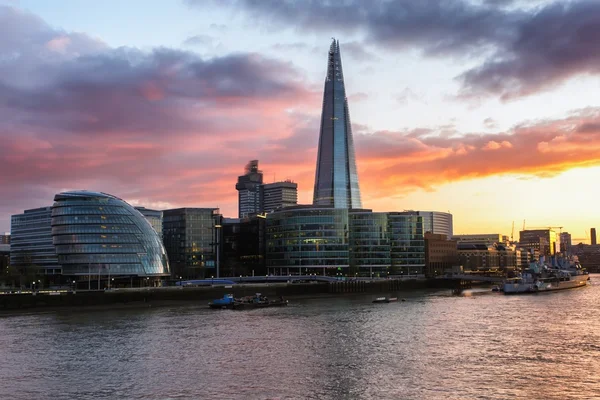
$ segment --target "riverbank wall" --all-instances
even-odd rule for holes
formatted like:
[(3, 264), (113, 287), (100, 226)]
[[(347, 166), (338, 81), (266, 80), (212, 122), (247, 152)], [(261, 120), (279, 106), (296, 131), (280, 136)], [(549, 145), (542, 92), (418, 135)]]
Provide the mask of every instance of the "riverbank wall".
[(0, 312), (5, 311), (31, 310), (76, 307), (99, 306), (107, 308), (118, 307), (125, 305), (150, 305), (168, 302), (193, 302), (204, 303), (232, 292), (235, 297), (251, 296), (257, 293), (274, 298), (282, 296), (286, 298), (305, 297), (338, 296), (349, 294), (371, 293), (376, 294), (436, 288), (453, 288), (454, 283), (450, 280), (436, 279), (434, 280), (388, 280), (366, 281), (343, 281), (331, 283), (276, 283), (254, 284), (239, 284), (228, 286), (170, 287), (119, 289), (104, 291), (68, 291), (60, 292), (4, 294), (0, 296)]

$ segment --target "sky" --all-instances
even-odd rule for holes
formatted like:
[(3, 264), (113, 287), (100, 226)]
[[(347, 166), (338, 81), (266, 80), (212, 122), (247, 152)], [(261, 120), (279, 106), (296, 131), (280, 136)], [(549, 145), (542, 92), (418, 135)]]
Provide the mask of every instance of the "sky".
[(479, 0), (296, 1), (288, 0), (108, 0), (101, 2), (26, 0), (0, 0), (0, 231), (10, 231), (10, 216), (29, 208), (51, 205), (55, 192), (79, 189), (102, 191), (150, 208), (218, 207), (226, 217), (237, 217), (236, 180), (249, 160), (258, 159), (267, 182), (290, 179), (298, 183), (300, 204), (312, 201), (322, 93), (331, 38), (339, 39), (352, 124), (363, 206), (377, 211), (425, 210), (450, 211), (454, 216), (454, 233), (498, 233), (511, 235), (513, 223), (515, 239), (522, 228), (561, 226), (578, 242), (586, 242), (591, 227), (600, 227), (599, 197), (600, 163), (600, 2), (592, 0), (555, 1)]

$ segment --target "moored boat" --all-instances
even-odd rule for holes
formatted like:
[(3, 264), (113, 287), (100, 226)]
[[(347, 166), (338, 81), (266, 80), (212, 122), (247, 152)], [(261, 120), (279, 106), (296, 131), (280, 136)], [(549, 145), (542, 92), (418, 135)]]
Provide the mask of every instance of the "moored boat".
[(399, 301), (397, 297), (379, 297), (372, 301), (374, 303), (387, 303)]
[(288, 301), (281, 297), (276, 300), (272, 300), (258, 293), (256, 295), (239, 298), (234, 298), (233, 294), (227, 294), (223, 296), (223, 298), (214, 300), (209, 303), (209, 307), (215, 309), (232, 309), (236, 310), (257, 308), (280, 307), (288, 305)]
[(506, 294), (536, 293), (550, 291), (576, 288), (586, 286), (590, 278), (588, 272), (583, 269), (579, 264), (575, 264), (558, 268), (552, 268), (548, 266), (537, 263), (531, 263), (529, 269), (523, 272), (520, 276), (506, 280), (502, 286), (502, 291)]

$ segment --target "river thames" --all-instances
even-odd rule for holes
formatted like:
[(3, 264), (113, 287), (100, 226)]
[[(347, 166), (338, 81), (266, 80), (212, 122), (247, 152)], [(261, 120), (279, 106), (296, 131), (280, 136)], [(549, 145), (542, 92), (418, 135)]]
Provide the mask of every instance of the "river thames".
[(0, 317), (0, 399), (438, 399), (581, 399), (600, 398), (600, 276), (594, 275), (591, 287), (534, 295), (510, 296), (477, 290), (452, 297), (449, 291), (427, 291), (399, 294), (407, 301), (387, 304), (371, 304), (372, 296), (293, 300), (289, 307), (240, 311), (207, 309), (205, 304), (187, 304), (154, 308), (101, 311), (71, 310)]

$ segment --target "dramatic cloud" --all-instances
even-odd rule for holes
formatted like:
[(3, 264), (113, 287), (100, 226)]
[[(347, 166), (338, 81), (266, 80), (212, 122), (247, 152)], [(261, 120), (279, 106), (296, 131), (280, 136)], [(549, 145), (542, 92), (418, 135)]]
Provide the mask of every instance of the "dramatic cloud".
[(100, 41), (81, 34), (54, 30), (36, 16), (7, 7), (0, 8), (0, 46), (0, 157), (3, 167), (0, 171), (0, 183), (5, 194), (0, 200), (0, 223), (6, 230), (8, 215), (26, 208), (52, 203), (52, 193), (69, 188), (101, 190), (155, 204), (162, 202), (179, 205), (229, 206), (236, 200), (233, 183), (248, 158), (255, 158), (264, 147), (268, 148), (291, 135), (295, 120), (294, 111), (319, 104), (319, 96), (307, 89), (300, 74), (292, 65), (255, 54), (234, 54), (204, 60), (194, 53), (159, 47), (149, 52), (126, 48), (110, 48)]
[(539, 122), (518, 126), (509, 132), (497, 134), (480, 134), (458, 135), (439, 134), (438, 130), (415, 130), (408, 132), (378, 132), (368, 135), (356, 135), (355, 140), (361, 182), (365, 191), (374, 197), (396, 195), (399, 187), (404, 191), (416, 188), (430, 189), (438, 185), (454, 181), (507, 174), (547, 177), (555, 175), (573, 167), (600, 166), (600, 108), (590, 108), (578, 112), (566, 119)]
[[(600, 58), (597, 44), (600, 40), (600, 2), (593, 0), (575, 0), (567, 2), (543, 3), (537, 7), (519, 8), (517, 3), (505, 0), (470, 1), (466, 0), (429, 0), (425, 1), (395, 0), (370, 2), (351, 0), (342, 2), (285, 0), (238, 0), (220, 4), (229, 4), (232, 8), (245, 10), (252, 19), (281, 29), (294, 28), (325, 33), (354, 33), (364, 36), (367, 43), (395, 51), (408, 48), (419, 48), (427, 56), (476, 56), (484, 62), (458, 77), (462, 85), (461, 96), (467, 98), (485, 95), (494, 95), (506, 100), (553, 88), (573, 76), (600, 73)], [(198, 0), (187, 1), (200, 7), (206, 6), (206, 2)]]

